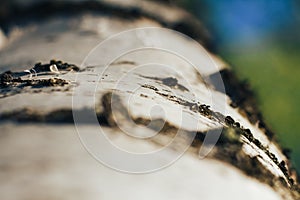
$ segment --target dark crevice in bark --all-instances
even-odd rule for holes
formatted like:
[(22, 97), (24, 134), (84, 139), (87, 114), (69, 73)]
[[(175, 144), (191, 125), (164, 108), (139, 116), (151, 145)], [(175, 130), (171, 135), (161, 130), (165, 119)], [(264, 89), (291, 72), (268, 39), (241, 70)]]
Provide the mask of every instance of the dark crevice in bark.
[(154, 20), (163, 26), (178, 31), (187, 35), (204, 45), (209, 49), (213, 47), (210, 40), (210, 37), (207, 30), (203, 26), (195, 17), (186, 13), (186, 16), (181, 17), (176, 21), (171, 21), (163, 18), (161, 14), (154, 11), (149, 11), (136, 6), (119, 6), (115, 4), (102, 1), (75, 1), (71, 2), (65, 1), (44, 1), (37, 3), (33, 3), (27, 6), (22, 6), (6, 1), (5, 2), (0, 10), (0, 26), (7, 34), (12, 26), (22, 26), (29, 24), (33, 21), (37, 22), (49, 19), (55, 16), (78, 16), (79, 14), (90, 13), (99, 14), (121, 18), (123, 20), (131, 20), (145, 17)]
[[(254, 144), (260, 149), (278, 166), (285, 176), (288, 183), (284, 183), (293, 191), (298, 189), (296, 181), (291, 178), (289, 170), (284, 162), (284, 161), (279, 162), (276, 156), (265, 147), (254, 137), (249, 129), (245, 129), (237, 122), (229, 116), (225, 116), (217, 114), (206, 105), (192, 103), (174, 96), (162, 95), (168, 100), (177, 103), (190, 109), (209, 119), (216, 121), (223, 124), (223, 131), (217, 143), (218, 153), (213, 156), (219, 159), (224, 160), (237, 167), (247, 174), (257, 178), (259, 180), (269, 184), (271, 180), (278, 180), (269, 171), (266, 175), (266, 169), (260, 165), (258, 165), (255, 159), (241, 153), (243, 152), (241, 148), (243, 144), (241, 136), (245, 137), (249, 142)], [(24, 109), (0, 114), (0, 122), (7, 121), (12, 121), (22, 123), (55, 123), (74, 124), (73, 112), (76, 112), (76, 115), (82, 116), (80, 122), (75, 122), (81, 124), (90, 124), (92, 118), (96, 117), (99, 123), (98, 125), (114, 128), (118, 128), (117, 120), (125, 121), (131, 119), (134, 123), (145, 126), (151, 129), (156, 130), (164, 134), (171, 134), (179, 130), (179, 128), (161, 119), (156, 119), (132, 118), (127, 110), (122, 103), (119, 96), (111, 92), (107, 92), (102, 97), (100, 106), (102, 110), (96, 107), (96, 111), (89, 108), (84, 108), (80, 110), (64, 109), (55, 110), (47, 113), (43, 113), (40, 111), (29, 109)], [(199, 148), (205, 137), (205, 133), (197, 132), (197, 134), (191, 146)], [(188, 136), (190, 131), (183, 130)], [(112, 105), (118, 106), (112, 110)], [(154, 90), (152, 87), (148, 87), (149, 89)], [(160, 95), (158, 91), (155, 91)]]
[[(209, 77), (213, 80), (220, 74), (224, 83), (226, 94), (230, 97), (232, 101), (231, 106), (239, 109), (240, 113), (247, 117), (252, 124), (258, 123), (259, 127), (264, 131), (267, 137), (271, 140), (276, 140), (275, 135), (271, 129), (265, 123), (262, 114), (259, 109), (258, 104), (256, 100), (255, 94), (252, 90), (247, 82), (241, 82), (233, 71), (229, 69), (225, 69), (212, 75)], [(215, 89), (222, 92), (222, 88), (215, 87)]]

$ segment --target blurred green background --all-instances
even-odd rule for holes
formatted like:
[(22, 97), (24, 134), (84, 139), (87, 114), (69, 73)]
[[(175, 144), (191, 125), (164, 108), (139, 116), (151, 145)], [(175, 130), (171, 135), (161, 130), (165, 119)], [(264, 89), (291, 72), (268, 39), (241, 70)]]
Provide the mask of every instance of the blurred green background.
[(241, 80), (248, 80), (257, 96), (260, 107), (268, 125), (274, 130), (282, 146), (290, 148), (292, 151), (291, 155), (293, 164), (300, 173), (300, 147), (298, 143), (300, 136), (300, 100), (300, 92), (299, 88), (300, 80), (300, 38), (300, 1), (294, 0), (253, 0), (249, 1), (241, 0), (170, 0), (169, 2), (182, 6), (192, 12), (202, 20), (212, 34), (216, 47), (217, 53), (223, 57), (233, 68)]

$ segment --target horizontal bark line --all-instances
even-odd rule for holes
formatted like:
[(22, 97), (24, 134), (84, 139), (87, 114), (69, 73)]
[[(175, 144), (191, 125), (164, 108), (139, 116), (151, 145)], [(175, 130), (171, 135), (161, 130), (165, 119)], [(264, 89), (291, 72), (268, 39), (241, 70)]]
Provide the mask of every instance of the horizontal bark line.
[[(86, 108), (80, 110), (64, 109), (55, 110), (51, 112), (43, 114), (36, 110), (26, 109), (0, 114), (0, 122), (11, 121), (22, 123), (53, 123), (74, 124), (73, 112), (76, 112), (76, 116), (82, 116), (80, 120), (75, 122), (79, 125), (94, 123), (89, 120), (96, 116), (100, 126), (115, 128), (118, 127), (116, 120), (113, 115), (112, 111), (112, 101), (119, 101), (117, 102), (113, 102), (114, 105), (118, 105), (120, 108), (114, 111), (121, 115), (121, 120), (126, 121), (132, 118), (125, 107), (123, 105), (119, 97), (114, 94), (114, 98), (112, 98), (112, 92), (107, 92), (102, 96), (101, 103), (104, 110), (96, 112), (94, 109)], [(232, 158), (233, 157), (237, 156), (238, 151), (242, 151), (241, 147), (242, 145), (241, 136), (245, 137), (249, 142), (255, 144), (260, 149), (278, 166), (286, 178), (287, 182), (286, 186), (291, 188), (294, 190), (298, 190), (297, 184), (289, 174), (290, 173), (284, 161), (280, 162), (276, 156), (260, 143), (260, 141), (254, 138), (250, 130), (242, 127), (229, 116), (224, 116), (221, 114), (217, 114), (209, 108), (209, 106), (202, 104), (200, 105), (172, 97), (161, 95), (166, 98), (171, 102), (174, 102), (187, 107), (203, 116), (216, 121), (223, 125), (223, 129), (221, 137), (218, 142), (219, 145), (223, 145), (227, 148), (231, 149), (232, 144), (234, 148), (239, 147), (227, 155), (223, 152), (223, 154)], [(156, 131), (158, 127), (164, 126), (160, 131), (165, 134), (170, 134), (171, 130), (175, 131), (182, 130), (188, 134), (192, 131), (183, 130), (179, 127), (176, 127), (163, 119), (156, 119), (135, 118), (131, 119), (137, 124), (145, 126)], [(268, 176), (264, 176), (256, 171), (256, 173), (250, 172), (248, 167), (245, 173), (255, 177), (261, 181), (268, 181), (268, 184), (272, 183), (269, 178), (274, 179), (274, 175), (270, 175), (270, 171)], [(196, 136), (193, 142), (193, 147), (200, 147), (205, 137), (205, 133), (196, 131)], [(245, 161), (235, 163), (231, 158), (229, 162), (239, 168), (240, 168)], [(256, 163), (255, 159), (245, 155), (249, 160), (245, 163)], [(153, 126), (148, 126), (152, 121), (158, 122)], [(215, 132), (213, 130), (209, 130), (210, 134)], [(232, 132), (235, 134), (233, 136), (228, 133)], [(156, 88), (148, 88), (152, 90)], [(222, 156), (217, 158), (222, 158)]]

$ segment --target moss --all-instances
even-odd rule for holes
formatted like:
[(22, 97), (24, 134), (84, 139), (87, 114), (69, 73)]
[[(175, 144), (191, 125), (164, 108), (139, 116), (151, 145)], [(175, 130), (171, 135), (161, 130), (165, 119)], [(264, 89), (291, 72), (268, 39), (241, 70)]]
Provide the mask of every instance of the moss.
[[(62, 70), (63, 71), (77, 71), (80, 69), (76, 65), (65, 63), (58, 61), (52, 60), (48, 63), (44, 64), (40, 63), (36, 63), (32, 69), (28, 70), (19, 72), (15, 72), (7, 71), (1, 74), (0, 75), (0, 98), (4, 98), (10, 96), (20, 93), (27, 92), (31, 92), (36, 93), (43, 91), (39, 88), (54, 87), (63, 87), (70, 84), (70, 82), (64, 79), (51, 77), (49, 78), (40, 78), (39, 74), (45, 75), (49, 75), (52, 73), (58, 73)], [(34, 74), (34, 78), (28, 78), (28, 73)]]
[(228, 145), (228, 144), (232, 145), (233, 144), (242, 146), (242, 143), (240, 139), (241, 134), (239, 129), (231, 128), (223, 128), (223, 130), (220, 138), (218, 142), (220, 145), (220, 143)]
[(68, 64), (70, 63), (63, 62), (59, 60), (57, 61), (53, 59), (49, 61), (51, 62), (43, 64), (39, 62), (35, 64), (33, 68), (32, 68), (35, 72), (39, 73), (40, 72), (49, 72), (51, 71), (50, 66), (56, 65), (54, 66), (56, 66), (58, 70), (72, 71), (78, 71), (80, 70), (79, 67), (73, 64)]

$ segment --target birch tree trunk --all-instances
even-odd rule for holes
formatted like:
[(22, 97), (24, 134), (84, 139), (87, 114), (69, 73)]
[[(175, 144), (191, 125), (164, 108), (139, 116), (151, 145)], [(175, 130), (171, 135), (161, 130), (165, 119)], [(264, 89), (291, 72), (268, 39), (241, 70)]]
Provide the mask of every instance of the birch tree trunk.
[(1, 125), (0, 156), (0, 199), (189, 199), (300, 199), (297, 176), (285, 152), (277, 143), (274, 135), (264, 123), (251, 91), (247, 86), (239, 82), (227, 64), (220, 58), (209, 51), (212, 46), (208, 32), (198, 20), (181, 9), (153, 1), (128, 0), (94, 1), (31, 2), (25, 5), (17, 1), (4, 2), (0, 18), (1, 27), (0, 42), (0, 114)]

